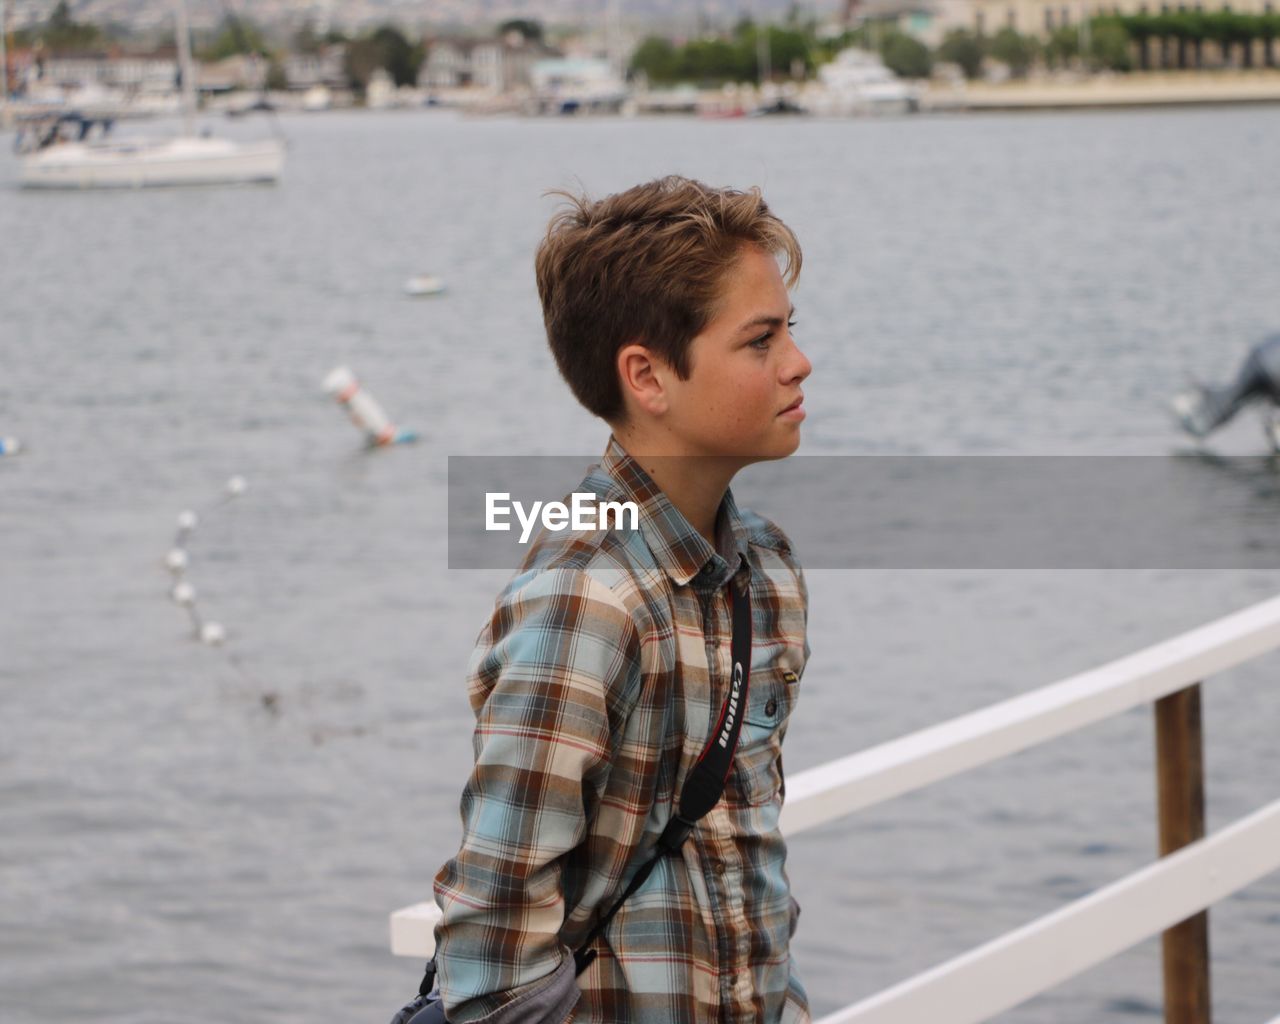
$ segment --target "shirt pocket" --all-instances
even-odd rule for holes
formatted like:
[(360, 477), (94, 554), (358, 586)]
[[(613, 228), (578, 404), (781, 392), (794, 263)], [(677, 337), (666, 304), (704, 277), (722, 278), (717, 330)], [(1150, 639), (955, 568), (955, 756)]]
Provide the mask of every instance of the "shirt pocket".
[(777, 667), (753, 671), (749, 681), (749, 691), (742, 729), (731, 775), (731, 788), (737, 803), (755, 806), (777, 800), (782, 784), (781, 763), (780, 759), (783, 728), (789, 717), (798, 694), (799, 680), (796, 672)]

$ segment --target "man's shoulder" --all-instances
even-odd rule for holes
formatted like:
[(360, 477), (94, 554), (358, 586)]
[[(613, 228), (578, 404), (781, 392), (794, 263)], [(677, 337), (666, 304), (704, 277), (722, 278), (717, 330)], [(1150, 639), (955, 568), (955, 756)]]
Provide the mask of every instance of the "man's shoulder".
[(589, 595), (615, 604), (633, 616), (644, 604), (643, 592), (654, 585), (656, 567), (646, 562), (647, 549), (641, 550), (630, 532), (611, 530), (567, 531), (556, 533), (544, 530), (499, 598), (499, 602), (522, 594), (551, 591)]
[(773, 521), (748, 508), (739, 508), (738, 512), (739, 518), (746, 532), (748, 543), (753, 547), (766, 549), (779, 555), (798, 566), (792, 542), (786, 533)]
[(578, 541), (535, 548), (495, 599), (493, 613), (478, 639), (469, 670), (473, 707), (484, 702), (495, 680), (517, 660), (536, 667), (536, 673), (568, 671), (599, 680), (612, 714), (621, 715), (635, 702), (641, 677), (642, 651), (661, 626), (653, 609), (662, 605), (648, 600), (634, 577), (612, 552), (610, 544), (584, 537)]
[(751, 562), (762, 586), (766, 587), (775, 599), (787, 604), (797, 602), (796, 607), (808, 608), (808, 592), (804, 571), (787, 534), (773, 521), (749, 509), (739, 508), (738, 517), (746, 536)]

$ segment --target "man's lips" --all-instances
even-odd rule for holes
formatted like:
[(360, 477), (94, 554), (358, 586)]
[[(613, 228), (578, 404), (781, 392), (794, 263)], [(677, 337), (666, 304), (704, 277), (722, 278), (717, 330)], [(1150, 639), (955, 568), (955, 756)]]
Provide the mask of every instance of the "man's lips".
[(785, 408), (780, 412), (785, 413), (798, 409), (802, 405), (804, 398), (803, 394), (790, 405)]

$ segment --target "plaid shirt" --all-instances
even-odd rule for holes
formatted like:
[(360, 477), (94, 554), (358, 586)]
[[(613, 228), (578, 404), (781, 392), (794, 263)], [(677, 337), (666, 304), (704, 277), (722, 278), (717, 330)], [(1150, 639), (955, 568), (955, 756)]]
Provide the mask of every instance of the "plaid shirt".
[(462, 795), (463, 842), (460, 851), (437, 875), (434, 894), (444, 914), (436, 932), (439, 985), (451, 1021), (476, 1021), (492, 1013), (556, 970), (651, 855), (724, 702), (730, 671), (731, 607), (725, 586), (750, 568), (753, 628), (749, 693), (740, 740), (724, 795), (676, 855), (664, 857), (595, 944), (600, 956), (580, 977), (575, 1024), (735, 1024), (809, 1021), (807, 1001), (788, 952), (799, 909), (790, 895), (779, 816), (784, 794), (781, 745), (807, 656), (807, 590), (784, 534), (764, 519), (738, 510), (727, 492), (718, 517), (719, 554), (687, 521), (614, 439), (579, 489), (603, 500), (637, 502), (639, 530), (543, 532), (498, 600), (468, 667), (470, 699), (476, 714), (475, 766)]

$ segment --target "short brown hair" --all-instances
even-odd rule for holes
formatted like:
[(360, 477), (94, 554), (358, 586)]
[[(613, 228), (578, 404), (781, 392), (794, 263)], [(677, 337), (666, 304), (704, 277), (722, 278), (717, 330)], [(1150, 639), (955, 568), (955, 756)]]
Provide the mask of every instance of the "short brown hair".
[(579, 401), (591, 412), (607, 420), (617, 420), (625, 410), (614, 360), (622, 345), (639, 342), (663, 358), (683, 380), (690, 375), (688, 346), (714, 317), (726, 273), (737, 263), (744, 242), (785, 258), (786, 286), (795, 286), (803, 257), (795, 234), (770, 211), (757, 187), (744, 191), (709, 186), (674, 174), (595, 201), (558, 189), (546, 194), (565, 196), (570, 204), (555, 214), (535, 256), (536, 277), (549, 344), (561, 374)]

